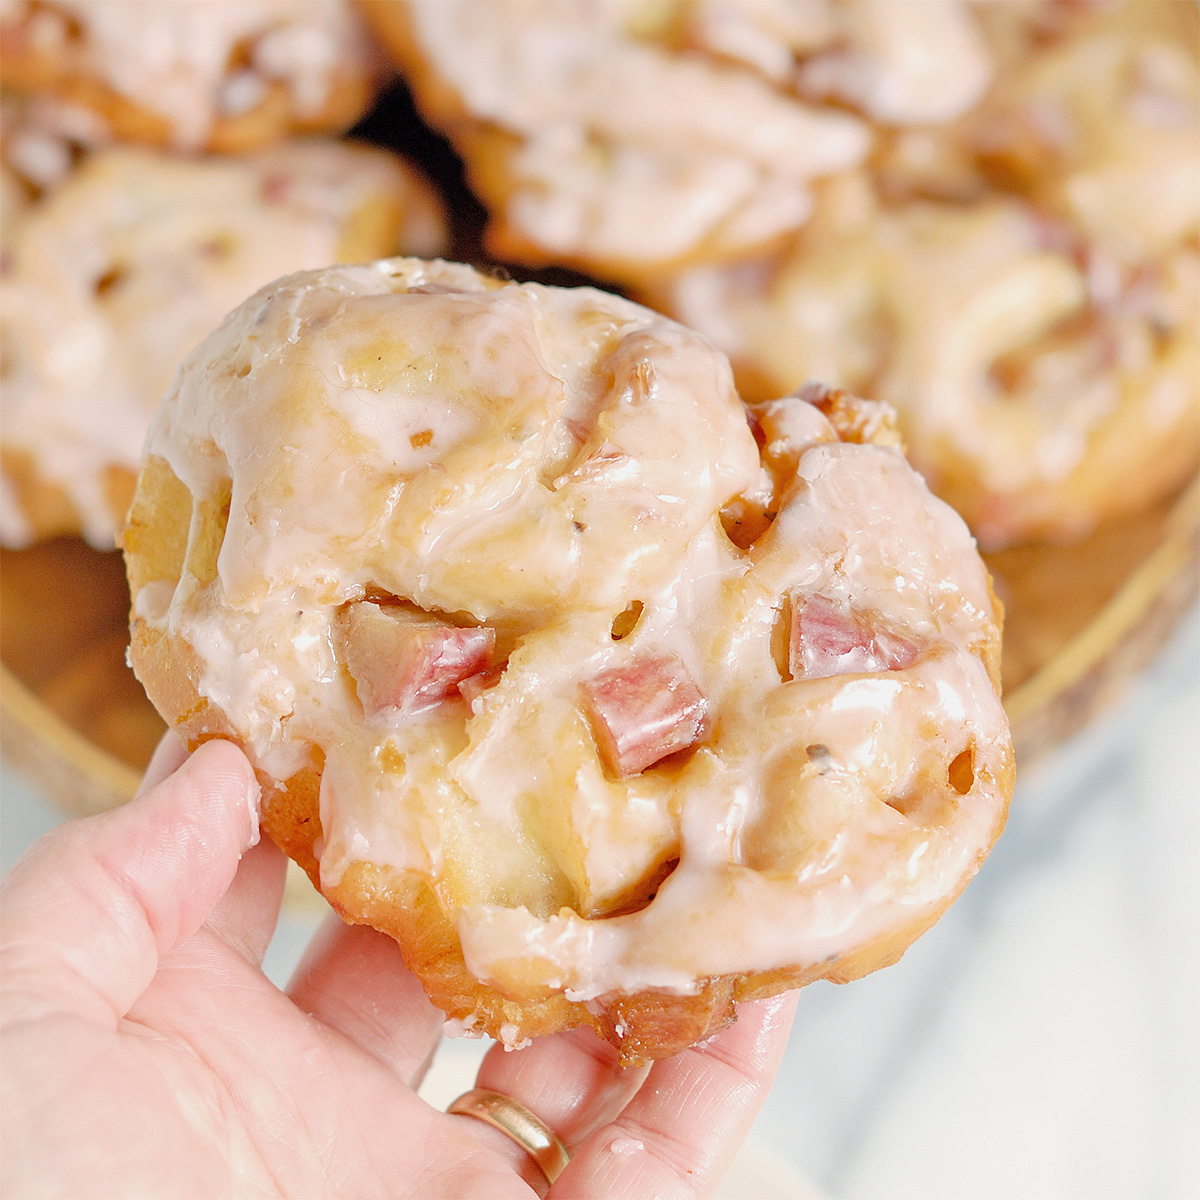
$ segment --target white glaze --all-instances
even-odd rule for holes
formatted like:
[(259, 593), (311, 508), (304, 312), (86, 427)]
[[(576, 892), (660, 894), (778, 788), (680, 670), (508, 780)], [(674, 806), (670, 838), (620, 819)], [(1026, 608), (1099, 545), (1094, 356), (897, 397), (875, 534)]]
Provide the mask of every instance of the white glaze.
[[(105, 468), (117, 466), (136, 473), (148, 424), (179, 363), (230, 309), (261, 284), (291, 270), (337, 262), (347, 229), (362, 208), (380, 203), (414, 215), (400, 231), (406, 248), (437, 252), (443, 233), (431, 202), (404, 164), (380, 152), (332, 142), (292, 142), (242, 158), (210, 158), (197, 162), (131, 146), (98, 151), (22, 214), (8, 214), (5, 242), (9, 263), (0, 300), (0, 329), (5, 345), (3, 446), (29, 455), (41, 479), (62, 487), (78, 512), (84, 534), (94, 545), (111, 549), (120, 514), (114, 514), (102, 488)], [(5, 544), (18, 544), (23, 522), (9, 511), (4, 524)], [(15, 497), (3, 495), (6, 511)]]
[(509, 163), (515, 190), (506, 205), (506, 219), (527, 238), (555, 253), (621, 261), (670, 262), (712, 238), (728, 249), (752, 247), (802, 223), (811, 207), (810, 180), (860, 161), (870, 145), (866, 128), (854, 116), (803, 104), (752, 73), (706, 56), (673, 54), (660, 45), (628, 36), (626, 7), (616, 4), (565, 4), (520, 0), (438, 0), (410, 5), (418, 48), (473, 118), (504, 130), (521, 140)]
[(240, 107), (226, 98), (234, 54), (241, 46), (249, 46), (251, 72), (259, 79), (260, 92), (271, 80), (285, 83), (297, 114), (314, 117), (325, 107), (337, 70), (361, 73), (368, 62), (366, 44), (351, 6), (342, 0), (175, 0), (149, 4), (138, 0), (57, 0), (42, 9), (18, 0), (5, 6), (4, 23), (27, 20), (31, 22), (30, 39), (42, 53), (54, 60), (66, 53), (66, 19), (81, 29), (82, 69), (137, 105), (168, 118), (176, 146), (191, 148), (202, 146), (216, 117)]
[(853, 3), (776, 0), (698, 0), (689, 4), (577, 3), (550, 0), (414, 0), (407, 5), (414, 49), (471, 121), (507, 136), (477, 152), (467, 142), (462, 149), (483, 176), (494, 175), (503, 161), (503, 223), (545, 253), (633, 273), (684, 259), (741, 256), (806, 223), (812, 208), (811, 182), (862, 162), (872, 143), (867, 121), (826, 101), (850, 102), (871, 120), (891, 124), (925, 124), (951, 121), (977, 100), (991, 76), (993, 61), (964, 0), (867, 0)]

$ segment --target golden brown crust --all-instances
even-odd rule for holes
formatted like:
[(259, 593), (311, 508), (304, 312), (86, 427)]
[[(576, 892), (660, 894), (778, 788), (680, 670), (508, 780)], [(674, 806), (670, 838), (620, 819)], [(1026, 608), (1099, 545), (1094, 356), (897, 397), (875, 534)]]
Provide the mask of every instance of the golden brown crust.
[[(911, 943), (935, 924), (959, 893), (947, 896), (944, 904), (910, 924), (827, 963), (705, 979), (694, 996), (652, 992), (606, 997), (601, 1005), (585, 1006), (555, 994), (536, 1004), (513, 1002), (496, 989), (474, 978), (466, 967), (458, 937), (433, 889), (420, 877), (364, 863), (355, 863), (335, 887), (322, 889), (314, 845), (321, 833), (319, 806), (320, 770), (312, 767), (290, 778), (282, 789), (265, 779), (261, 829), (291, 858), (299, 864), (346, 922), (378, 928), (396, 940), (410, 969), (419, 977), (431, 1001), (466, 1029), (498, 1036), (505, 1024), (519, 1029), (521, 1038), (542, 1036), (587, 1024), (619, 1051), (622, 1066), (633, 1066), (669, 1056), (716, 1033), (736, 1019), (736, 1003), (767, 998), (821, 979), (845, 984), (898, 961)], [(142, 673), (157, 700), (192, 701), (185, 711), (189, 727), (199, 709), (212, 713), (188, 686), (189, 673), (172, 666), (172, 652), (135, 620), (134, 635), (141, 645), (138, 661), (153, 663), (162, 673)], [(1011, 792), (1014, 768), (1010, 757), (1005, 788)]]
[[(912, 924), (827, 963), (702, 980), (694, 996), (650, 992), (606, 998), (602, 1007), (573, 1003), (556, 994), (537, 1004), (516, 1004), (494, 988), (475, 979), (466, 968), (457, 935), (433, 889), (418, 876), (358, 862), (335, 888), (323, 889), (327, 899), (346, 921), (379, 929), (394, 938), (434, 1004), (469, 1029), (497, 1035), (504, 1024), (520, 1028), (522, 1038), (540, 1036), (587, 1024), (619, 1051), (624, 1067), (667, 1057), (712, 1035), (736, 1020), (736, 1003), (773, 996), (823, 979), (844, 984), (897, 962), (911, 943), (934, 924), (959, 893), (947, 897), (945, 903)], [(305, 870), (320, 891), (319, 867), (313, 847), (321, 832), (318, 799), (321, 773), (313, 768), (290, 778), (282, 791), (272, 785), (265, 786), (261, 826), (270, 838)], [(1011, 791), (1013, 766), (1009, 760), (1006, 788)]]

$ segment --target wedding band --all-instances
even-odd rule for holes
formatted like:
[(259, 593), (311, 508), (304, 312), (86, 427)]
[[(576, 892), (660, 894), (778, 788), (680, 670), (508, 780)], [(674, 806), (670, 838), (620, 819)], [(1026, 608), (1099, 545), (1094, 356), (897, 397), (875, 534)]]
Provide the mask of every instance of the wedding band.
[(531, 1156), (551, 1183), (557, 1179), (569, 1162), (569, 1155), (563, 1144), (550, 1128), (528, 1109), (514, 1100), (498, 1092), (485, 1089), (473, 1089), (456, 1098), (447, 1108), (447, 1113), (470, 1116), (485, 1122), (504, 1133)]

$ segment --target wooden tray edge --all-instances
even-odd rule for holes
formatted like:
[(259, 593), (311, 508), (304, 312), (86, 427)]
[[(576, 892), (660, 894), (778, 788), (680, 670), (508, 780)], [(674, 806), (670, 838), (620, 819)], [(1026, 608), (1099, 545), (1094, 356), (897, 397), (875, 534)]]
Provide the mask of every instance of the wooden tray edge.
[[(88, 816), (107, 811), (133, 798), (141, 781), (141, 773), (108, 752), (94, 745), (45, 705), (6, 667), (0, 662), (0, 744), (6, 765), (22, 773), (49, 801), (63, 810), (64, 817)], [(328, 909), (325, 902), (298, 865), (289, 860), (284, 900), (288, 912), (316, 916)]]
[(50, 709), (5, 666), (0, 663), (0, 744), (6, 761), (29, 778), (49, 798), (77, 816), (103, 812), (133, 797), (140, 782), (140, 773), (110, 753), (96, 746)]
[(1200, 596), (1200, 480), (1193, 481), (1171, 510), (1160, 542), (1088, 625), (1036, 673), (1005, 698), (1019, 765), (1025, 766), (1073, 736), (1119, 697), (1122, 691), (1164, 646), (1182, 618)]

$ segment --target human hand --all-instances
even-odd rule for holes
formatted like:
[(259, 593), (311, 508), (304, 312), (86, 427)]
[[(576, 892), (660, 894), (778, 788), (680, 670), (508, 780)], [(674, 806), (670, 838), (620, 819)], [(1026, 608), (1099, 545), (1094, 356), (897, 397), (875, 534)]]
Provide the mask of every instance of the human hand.
[(480, 1068), (477, 1084), (519, 1100), (555, 1130), (573, 1157), (552, 1189), (529, 1156), (502, 1133), (475, 1119), (440, 1113), (415, 1093), (441, 1037), (444, 1016), (429, 1003), (391, 938), (332, 918), (314, 940), (285, 994), (267, 980), (260, 966), (279, 914), (287, 861), (271, 843), (258, 841), (257, 784), (245, 755), (227, 742), (209, 742), (187, 759), (175, 738), (162, 743), (138, 798), (114, 812), (65, 824), (32, 847), (5, 879), (0, 904), (1, 1195), (10, 1196), (254, 1196), (519, 1197), (694, 1197), (710, 1193), (736, 1151), (773, 1077), (794, 1008), (791, 997), (743, 1004), (738, 1022), (702, 1046), (637, 1071), (617, 1068), (613, 1050), (587, 1029), (558, 1034), (511, 1053), (493, 1047)]

